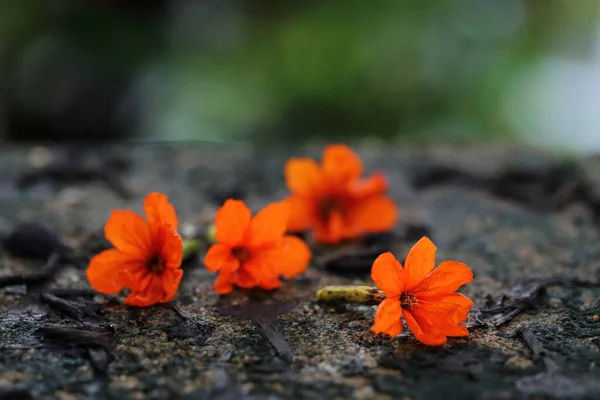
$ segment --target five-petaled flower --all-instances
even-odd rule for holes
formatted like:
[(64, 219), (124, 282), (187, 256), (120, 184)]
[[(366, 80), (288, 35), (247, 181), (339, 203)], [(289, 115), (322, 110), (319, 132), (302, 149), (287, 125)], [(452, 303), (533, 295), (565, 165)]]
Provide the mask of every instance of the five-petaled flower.
[(86, 273), (90, 285), (98, 292), (108, 294), (116, 294), (126, 287), (131, 291), (125, 300), (125, 304), (143, 307), (172, 300), (177, 291), (183, 272), (180, 268), (182, 260), (182, 241), (177, 231), (178, 222), (174, 208), (168, 201), (167, 195), (151, 193), (145, 198), (144, 209), (147, 219), (130, 211), (114, 210), (105, 226), (105, 235), (115, 248), (103, 251), (92, 259)]
[(371, 330), (376, 333), (384, 333), (395, 337), (402, 331), (401, 315), (406, 321), (408, 326), (419, 341), (427, 345), (440, 345), (446, 342), (448, 336), (468, 336), (468, 331), (462, 324), (466, 319), (473, 302), (465, 296), (455, 292), (459, 287), (472, 281), (473, 277), (472, 272), (465, 264), (453, 261), (444, 261), (434, 270), (436, 247), (428, 238), (423, 237), (411, 249), (406, 259), (404, 268), (391, 253), (387, 252), (379, 256), (375, 261), (372, 268), (372, 278), (387, 296), (380, 304)]
[(397, 207), (391, 199), (385, 196), (388, 186), (384, 174), (376, 173), (365, 179), (360, 178), (363, 171), (363, 165), (358, 155), (344, 145), (330, 145), (325, 149), (320, 166), (311, 158), (291, 158), (285, 166), (285, 177), (287, 186), (291, 193), (287, 200), (291, 207), (289, 231), (304, 231), (312, 228), (315, 241), (330, 244), (334, 244), (346, 239), (352, 239), (368, 233), (383, 232), (390, 230), (396, 222), (398, 215)]
[(251, 212), (243, 201), (229, 199), (218, 211), (215, 219), (217, 244), (212, 245), (204, 260), (206, 268), (212, 272), (220, 271), (214, 286), (215, 291), (220, 294), (226, 294), (232, 291), (233, 285), (244, 288), (259, 287), (266, 290), (273, 290), (281, 285), (280, 276), (290, 278), (304, 272), (312, 255), (305, 242), (296, 237), (285, 234), (289, 217), (289, 205), (284, 202), (270, 204), (263, 209), (253, 218)]

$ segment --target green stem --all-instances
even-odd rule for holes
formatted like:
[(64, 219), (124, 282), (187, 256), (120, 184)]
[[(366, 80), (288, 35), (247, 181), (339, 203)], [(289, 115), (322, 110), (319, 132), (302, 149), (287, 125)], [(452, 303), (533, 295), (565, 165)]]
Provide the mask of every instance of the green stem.
[(385, 293), (378, 289), (378, 288), (366, 286), (328, 286), (319, 290), (316, 295), (318, 301), (330, 304), (343, 304), (347, 303), (362, 304), (378, 304), (386, 298)]
[(216, 234), (216, 225), (213, 223), (208, 226), (206, 230), (206, 237), (210, 244), (211, 243), (217, 243)]
[(201, 241), (198, 239), (183, 239), (183, 259), (186, 259), (197, 254), (200, 250), (201, 245)]

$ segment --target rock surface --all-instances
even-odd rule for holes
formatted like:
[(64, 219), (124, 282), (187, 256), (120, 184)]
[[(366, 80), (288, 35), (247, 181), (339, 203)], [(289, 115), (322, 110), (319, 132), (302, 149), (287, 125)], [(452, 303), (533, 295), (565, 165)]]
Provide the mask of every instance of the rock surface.
[[(564, 160), (514, 145), (400, 147), (366, 144), (355, 148), (363, 158), (367, 172), (382, 170), (388, 174), (391, 194), (401, 209), (401, 219), (392, 235), (376, 236), (341, 249), (314, 248), (313, 263), (305, 274), (271, 293), (238, 291), (221, 298), (212, 291), (214, 276), (202, 267), (202, 254), (186, 263), (183, 282), (175, 303), (141, 309), (125, 307), (118, 298), (91, 294), (85, 278), (85, 256), (43, 265), (45, 260), (15, 257), (0, 249), (0, 277), (42, 275), (37, 283), (0, 287), (0, 398), (75, 399), (241, 399), (246, 398), (305, 399), (455, 399), (600, 398), (600, 225), (600, 164), (597, 159)], [(106, 247), (101, 230), (112, 209), (141, 211), (142, 199), (150, 191), (166, 192), (176, 207), (185, 236), (205, 227), (225, 197), (243, 198), (255, 210), (286, 194), (281, 170), (289, 155), (320, 157), (321, 147), (296, 148), (292, 150), (233, 147), (124, 146), (100, 148), (42, 148), (6, 147), (0, 150), (0, 235), (5, 236), (23, 222), (40, 222), (57, 233), (64, 244), (85, 255)], [(320, 287), (335, 284), (370, 284), (369, 264), (379, 251), (391, 250), (402, 260), (413, 243), (425, 234), (438, 245), (437, 262), (451, 259), (467, 263), (475, 273), (475, 281), (461, 290), (476, 302), (467, 323), (471, 337), (450, 339), (443, 347), (431, 348), (419, 344), (407, 329), (396, 339), (371, 334), (375, 307), (355, 305), (332, 307), (316, 303), (313, 296)], [(48, 243), (31, 234), (32, 242)]]

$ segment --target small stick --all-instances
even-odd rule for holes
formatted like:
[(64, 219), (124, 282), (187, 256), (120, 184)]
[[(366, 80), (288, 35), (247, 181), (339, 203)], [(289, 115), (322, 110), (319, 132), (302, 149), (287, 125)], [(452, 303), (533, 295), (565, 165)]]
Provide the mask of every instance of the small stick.
[(48, 325), (40, 328), (36, 331), (38, 334), (42, 335), (44, 339), (55, 344), (70, 345), (85, 347), (96, 346), (104, 348), (108, 351), (110, 351), (111, 346), (109, 333), (101, 332), (93, 332), (85, 330), (66, 327), (61, 325)]
[(82, 321), (85, 316), (91, 317), (97, 320), (101, 319), (99, 316), (85, 306), (76, 302), (58, 297), (50, 293), (41, 293), (40, 296), (41, 300), (47, 304), (60, 310), (70, 316), (78, 320), (78, 321)]
[(53, 288), (45, 292), (61, 298), (80, 297), (92, 297), (98, 293), (89, 289), (65, 288)]
[(559, 369), (557, 365), (554, 361), (550, 356), (549, 352), (545, 349), (543, 345), (530, 329), (526, 328), (521, 328), (517, 333), (519, 334), (527, 346), (532, 352), (535, 359), (541, 359), (545, 364), (548, 371), (555, 371)]
[(270, 318), (261, 316), (257, 316), (251, 320), (260, 327), (265, 335), (265, 336), (275, 349), (280, 357), (286, 362), (289, 363), (293, 363), (293, 353), (291, 348), (289, 344), (286, 340), (282, 333), (280, 332), (274, 327)]
[(56, 253), (51, 254), (43, 268), (42, 272), (28, 275), (17, 275), (1, 277), (0, 280), (0, 288), (18, 285), (37, 286), (51, 279), (56, 271), (60, 261), (61, 255), (55, 252)]
[(282, 333), (277, 330), (273, 324), (273, 319), (294, 309), (298, 304), (298, 300), (290, 300), (282, 303), (272, 304), (266, 304), (251, 302), (246, 303), (238, 308), (229, 307), (220, 310), (220, 314), (231, 316), (238, 320), (250, 320), (260, 328), (267, 339), (275, 349), (281, 359), (288, 363), (293, 363), (293, 352), (291, 347)]
[(180, 303), (178, 302), (172, 302), (174, 303), (170, 303), (171, 308), (175, 311), (177, 315), (185, 321), (189, 320), (194, 318), (193, 315), (186, 310), (182, 308)]
[(11, 286), (22, 285), (36, 285), (41, 283), (48, 279), (46, 275), (39, 273), (40, 274), (22, 275), (17, 275), (1, 277), (0, 280), (0, 288)]

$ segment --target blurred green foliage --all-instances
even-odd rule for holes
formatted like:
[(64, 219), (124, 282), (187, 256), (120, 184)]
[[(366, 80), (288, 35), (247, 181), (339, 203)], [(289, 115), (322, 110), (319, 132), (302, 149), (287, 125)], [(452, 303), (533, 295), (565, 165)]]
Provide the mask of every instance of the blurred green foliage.
[[(132, 128), (123, 132), (154, 138), (223, 140), (241, 138), (293, 141), (321, 136), (329, 140), (369, 136), (464, 140), (511, 136), (509, 129), (500, 110), (505, 88), (515, 74), (550, 53), (561, 53), (576, 57), (583, 55), (597, 32), (599, 9), (598, 0), (379, 0), (372, 2), (354, 0), (304, 1), (151, 1), (146, 8), (143, 1), (4, 0), (0, 8), (0, 46), (8, 105), (23, 97), (20, 92), (41, 90), (12, 84), (12, 77), (29, 70), (31, 82), (52, 78), (45, 68), (28, 65), (48, 62), (29, 55), (50, 36), (74, 53), (56, 62), (60, 65), (83, 59), (89, 71), (82, 75), (102, 87), (108, 82), (118, 88), (119, 97), (99, 104), (118, 114), (125, 99), (136, 106), (124, 109), (136, 117)], [(85, 96), (93, 107), (97, 99), (87, 94), (70, 97), (79, 103)], [(44, 96), (60, 95), (49, 89)], [(56, 56), (51, 50), (43, 55), (50, 58)], [(68, 106), (62, 118), (68, 118)]]

